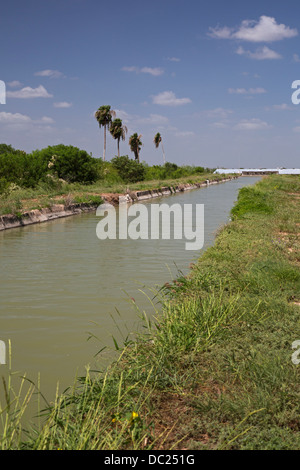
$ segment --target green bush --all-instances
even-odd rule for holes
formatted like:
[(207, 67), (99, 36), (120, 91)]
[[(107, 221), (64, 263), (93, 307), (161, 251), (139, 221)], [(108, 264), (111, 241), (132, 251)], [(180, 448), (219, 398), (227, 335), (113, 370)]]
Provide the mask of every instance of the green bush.
[(71, 145), (67, 146), (62, 144), (54, 146), (49, 146), (45, 149), (34, 151), (32, 155), (35, 157), (39, 157), (47, 167), (49, 172), (61, 179), (69, 183), (73, 183), (77, 182), (85, 184), (89, 184), (95, 182), (98, 176), (97, 165), (97, 161), (85, 151)]
[(112, 162), (106, 161), (101, 160), (103, 159), (97, 159), (97, 179), (105, 182), (111, 184), (118, 183), (122, 183), (123, 181), (118, 172), (117, 168), (113, 166)]
[(125, 183), (134, 183), (139, 181), (143, 181), (145, 178), (145, 169), (144, 165), (134, 160), (132, 160), (127, 156), (123, 156), (119, 157), (116, 157), (111, 160), (112, 166), (117, 170), (119, 175)]
[(21, 187), (35, 187), (41, 179), (45, 177), (47, 170), (47, 164), (38, 156), (29, 155), (21, 151), (17, 151), (14, 153), (6, 153), (0, 154), (0, 179), (4, 179), (10, 183), (14, 183)]
[(1, 143), (0, 146), (0, 155), (5, 154), (11, 154), (18, 153), (18, 150), (15, 149), (10, 145), (3, 143)]
[(211, 170), (203, 167), (197, 166), (197, 167), (185, 165), (180, 167), (174, 163), (166, 162), (166, 165), (157, 165), (149, 166), (146, 164), (144, 164), (145, 168), (145, 180), (157, 180), (174, 179), (189, 176), (191, 175), (204, 173), (205, 171), (209, 173)]
[(163, 166), (156, 165), (150, 166), (149, 166), (146, 164), (144, 164), (145, 172), (145, 180), (149, 181), (154, 180), (161, 180), (165, 179), (165, 170)]

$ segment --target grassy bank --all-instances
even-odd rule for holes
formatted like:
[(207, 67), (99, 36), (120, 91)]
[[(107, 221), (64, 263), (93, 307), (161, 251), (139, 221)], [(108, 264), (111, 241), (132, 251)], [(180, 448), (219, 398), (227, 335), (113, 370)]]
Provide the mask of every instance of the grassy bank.
[(85, 185), (77, 183), (69, 184), (67, 183), (59, 185), (51, 189), (48, 185), (41, 184), (35, 188), (30, 188), (26, 189), (17, 187), (9, 192), (0, 196), (0, 215), (11, 214), (17, 215), (29, 210), (46, 208), (56, 204), (87, 203), (101, 203), (101, 196), (108, 194), (126, 194), (127, 191), (134, 191), (154, 189), (158, 189), (164, 187), (177, 186), (181, 184), (189, 183), (193, 184), (197, 183), (201, 183), (208, 179), (213, 180), (220, 180), (224, 178), (224, 175), (220, 175), (209, 173), (204, 173), (181, 178), (172, 178), (160, 180), (143, 181), (136, 183), (109, 182), (102, 180), (90, 185)]
[[(300, 449), (300, 389), (299, 384), (300, 366), (292, 362), (292, 343), (300, 338), (300, 177), (275, 175), (264, 179), (253, 187), (244, 188), (240, 191), (238, 201), (232, 211), (232, 222), (220, 229), (214, 246), (208, 249), (191, 270), (188, 277), (180, 277), (171, 285), (166, 285), (152, 302), (158, 318), (152, 324), (144, 317), (142, 333), (132, 339), (128, 338), (120, 349), (118, 359), (106, 370), (99, 373), (88, 372), (86, 376), (77, 380), (73, 388), (63, 395), (44, 411), (40, 426), (29, 430), (25, 438), (20, 435), (19, 417), (24, 407), (6, 385), (6, 404), (2, 404), (3, 435), (0, 448), (55, 449), (233, 449)], [(28, 399), (35, 390), (34, 386), (29, 386)]]

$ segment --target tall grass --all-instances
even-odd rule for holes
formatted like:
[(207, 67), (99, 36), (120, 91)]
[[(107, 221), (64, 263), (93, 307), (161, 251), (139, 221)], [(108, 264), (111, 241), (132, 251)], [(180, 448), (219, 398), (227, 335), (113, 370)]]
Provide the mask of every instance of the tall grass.
[(2, 376), (3, 398), (0, 402), (0, 449), (3, 450), (19, 449), (21, 447), (23, 435), (22, 436), (23, 417), (25, 412), (34, 392), (34, 385), (28, 382), (25, 377), (22, 376), (19, 387), (16, 391), (13, 386), (13, 382), (14, 374), (11, 368), (11, 360), (12, 356), (11, 351), (11, 344), (9, 341), (8, 362), (9, 362), (8, 369), (8, 379), (6, 380), (4, 376)]

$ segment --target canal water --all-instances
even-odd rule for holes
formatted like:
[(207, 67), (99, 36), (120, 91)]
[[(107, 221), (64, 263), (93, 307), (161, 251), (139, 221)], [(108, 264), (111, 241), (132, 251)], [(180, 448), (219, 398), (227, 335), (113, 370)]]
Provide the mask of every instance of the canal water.
[[(237, 198), (239, 188), (257, 182), (260, 177), (243, 177), (232, 181), (144, 202), (148, 209), (151, 204), (204, 204), (204, 247), (199, 251), (190, 251), (185, 249), (186, 240), (110, 240), (100, 240), (96, 235), (96, 228), (100, 219), (95, 213), (83, 214), (54, 221), (0, 232), (0, 339), (7, 344), (10, 339), (12, 347), (12, 369), (36, 383), (40, 374), (41, 391), (48, 397), (53, 399), (58, 382), (60, 391), (71, 385), (76, 374), (84, 374), (86, 365), (98, 369), (113, 356), (114, 338), (120, 345), (127, 334), (138, 329), (141, 323), (135, 305), (151, 318), (160, 305), (151, 302), (155, 291), (178, 275), (179, 271), (187, 273), (191, 262), (195, 261), (208, 246), (212, 245), (218, 228), (229, 221), (230, 211)], [(8, 365), (0, 365), (1, 376), (7, 372)], [(95, 359), (95, 354), (103, 347), (107, 348)]]

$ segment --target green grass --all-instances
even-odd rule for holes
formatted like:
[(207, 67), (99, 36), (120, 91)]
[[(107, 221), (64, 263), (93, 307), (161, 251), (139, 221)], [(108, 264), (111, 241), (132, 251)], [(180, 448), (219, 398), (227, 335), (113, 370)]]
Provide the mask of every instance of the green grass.
[(139, 332), (125, 339), (124, 346), (116, 345), (118, 357), (106, 370), (97, 372), (88, 371), (86, 376), (77, 380), (72, 387), (45, 410), (39, 427), (30, 428), (23, 440), (12, 434), (14, 426), (7, 427), (1, 444), (7, 448), (46, 449), (167, 449), (259, 450), (268, 449), (299, 450), (300, 446), (300, 366), (292, 363), (292, 343), (300, 338), (300, 239), (299, 235), (300, 217), (300, 183), (300, 177), (270, 176), (256, 185), (241, 191), (233, 212), (233, 221), (220, 229), (214, 246), (208, 249), (193, 267), (187, 277), (181, 275), (170, 285), (164, 286), (151, 300), (156, 316), (151, 323), (140, 310), (141, 328)]
[(97, 203), (101, 198), (101, 194), (109, 193), (126, 194), (127, 191), (133, 191), (155, 189), (165, 187), (175, 186), (187, 183), (200, 183), (208, 179), (221, 180), (225, 175), (215, 175), (211, 173), (207, 173), (175, 179), (146, 181), (128, 184), (122, 183), (112, 183), (102, 180), (90, 185), (60, 183), (56, 188), (45, 184), (41, 184), (34, 189), (17, 188), (7, 194), (0, 195), (0, 215), (9, 214), (15, 214), (17, 212), (48, 207), (56, 203), (63, 203), (66, 199), (70, 202), (86, 202)]

